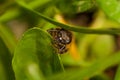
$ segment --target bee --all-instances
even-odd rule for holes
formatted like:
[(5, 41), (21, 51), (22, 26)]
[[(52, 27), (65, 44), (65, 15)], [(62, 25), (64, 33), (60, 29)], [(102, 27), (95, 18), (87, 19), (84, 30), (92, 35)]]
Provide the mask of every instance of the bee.
[(53, 40), (53, 44), (55, 48), (57, 48), (58, 53), (62, 54), (68, 51), (68, 49), (67, 45), (69, 45), (71, 43), (72, 39), (72, 33), (69, 31), (62, 28), (52, 28), (46, 31), (52, 36)]

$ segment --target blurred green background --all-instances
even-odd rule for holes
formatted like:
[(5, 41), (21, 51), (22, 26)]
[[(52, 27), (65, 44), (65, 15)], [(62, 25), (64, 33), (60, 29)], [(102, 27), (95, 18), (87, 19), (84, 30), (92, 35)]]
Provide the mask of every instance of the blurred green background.
[[(0, 0), (0, 80), (120, 80), (120, 69), (119, 65), (120, 61), (120, 35), (119, 37), (120, 29), (120, 0)], [(90, 34), (86, 32), (81, 33), (80, 31), (71, 31), (73, 35), (71, 44), (69, 46), (69, 51), (63, 54), (58, 54), (55, 48), (52, 44), (52, 39), (50, 35), (45, 31), (51, 28), (61, 27), (62, 26), (57, 26), (42, 18), (39, 14), (43, 14), (46, 18), (47, 17), (60, 23), (77, 26), (81, 28), (94, 29), (117, 30), (118, 34), (109, 35), (105, 34)], [(68, 26), (66, 29), (70, 29)]]

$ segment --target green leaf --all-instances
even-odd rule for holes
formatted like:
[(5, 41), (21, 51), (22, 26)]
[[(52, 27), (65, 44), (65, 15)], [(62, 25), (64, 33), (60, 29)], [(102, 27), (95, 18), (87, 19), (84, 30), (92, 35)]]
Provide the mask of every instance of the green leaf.
[(94, 42), (91, 46), (92, 46), (92, 50), (91, 54), (92, 52), (92, 57), (95, 56), (93, 57), (97, 59), (101, 58), (106, 57), (112, 54), (115, 50), (115, 44), (113, 36), (107, 35), (101, 35), (97, 36), (96, 40)]
[[(22, 16), (24, 17), (24, 15), (23, 14), (21, 14), (21, 8), (20, 8), (18, 6), (15, 9), (10, 9), (10, 10), (9, 9), (7, 11), (4, 12), (4, 14), (1, 15), (0, 17), (0, 22), (6, 22), (16, 18), (15, 19)], [(36, 9), (36, 8), (40, 8), (42, 7), (45, 8), (45, 6), (44, 5), (46, 5), (46, 3), (49, 3), (50, 2), (50, 0), (44, 0), (44, 1), (41, 1), (41, 0), (33, 0), (29, 2), (29, 4), (27, 3), (31, 7), (34, 9)], [(1, 8), (2, 10), (5, 10), (5, 9)], [(13, 1), (10, 0), (14, 4)], [(27, 0), (24, 0), (24, 1), (27, 1)], [(7, 3), (9, 3), (8, 1)], [(2, 12), (0, 11), (0, 12)], [(8, 7), (7, 7), (8, 8)]]
[(120, 80), (120, 65), (118, 65), (118, 68), (116, 72), (115, 79), (113, 80)]
[(17, 42), (15, 39), (15, 37), (12, 32), (13, 31), (9, 31), (11, 30), (6, 26), (5, 26), (0, 23), (0, 35), (2, 39), (8, 48), (11, 53), (13, 53), (14, 50), (16, 46), (16, 42)]
[(105, 12), (107, 16), (116, 21), (120, 23), (120, 2), (117, 0), (96, 0), (96, 2), (97, 2), (99, 7)]
[(12, 67), (12, 58), (11, 54), (3, 41), (1, 37), (0, 38), (0, 80), (14, 80), (14, 73)]
[(97, 75), (91, 78), (90, 80), (111, 80), (109, 76), (105, 74), (100, 74), (98, 75)]
[(4, 14), (4, 13), (8, 8), (9, 10), (8, 6), (9, 8), (13, 3), (14, 5), (14, 2), (10, 0), (0, 0), (0, 6), (1, 4), (0, 11), (0, 15)]
[(86, 11), (92, 8), (94, 4), (93, 4), (92, 0), (58, 0), (54, 1), (57, 3), (55, 3), (56, 7), (60, 10), (60, 12), (65, 14), (71, 16), (78, 13)]
[(69, 30), (82, 33), (93, 34), (120, 34), (120, 30), (118, 29), (89, 29), (85, 27), (79, 27), (67, 25), (63, 24), (53, 20), (54, 19), (49, 18), (34, 10), (22, 1), (16, 0), (17, 3), (21, 6), (34, 13), (39, 17), (40, 17), (49, 22), (55, 25), (66, 29)]
[(0, 80), (7, 80), (7, 76), (6, 73), (4, 66), (2, 63), (1, 59), (0, 61)]
[(20, 41), (15, 51), (13, 61), (13, 68), (15, 72), (16, 79), (19, 80), (44, 80), (44, 77), (46, 77), (62, 71), (63, 71), (63, 68), (60, 62), (58, 54), (57, 55), (51, 43), (51, 37), (45, 32), (37, 28), (33, 28), (33, 29), (28, 30), (24, 35)]
[(58, 74), (53, 76), (48, 79), (49, 80), (65, 80), (63, 79), (68, 80), (81, 80), (88, 79), (100, 73), (106, 69), (110, 67), (120, 63), (120, 52), (116, 52), (118, 53), (115, 53), (112, 55), (106, 58), (101, 59), (95, 62), (94, 64), (87, 68), (80, 70), (80, 69), (68, 71), (67, 70), (65, 75), (65, 73)]
[(94, 41), (98, 35), (87, 35), (83, 37), (78, 46), (78, 49), (82, 59), (85, 60), (87, 58), (88, 60), (87, 54), (88, 56), (89, 47), (90, 49), (91, 43), (92, 45)]

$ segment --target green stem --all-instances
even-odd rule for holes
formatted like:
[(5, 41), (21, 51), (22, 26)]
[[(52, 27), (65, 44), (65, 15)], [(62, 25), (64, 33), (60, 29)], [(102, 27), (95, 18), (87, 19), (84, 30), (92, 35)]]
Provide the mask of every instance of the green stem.
[(34, 13), (45, 20), (57, 26), (59, 26), (68, 30), (69, 30), (82, 33), (91, 34), (110, 34), (111, 35), (116, 34), (120, 34), (120, 30), (118, 29), (113, 29), (115, 30), (109, 29), (90, 29), (83, 27), (70, 26), (70, 25), (63, 24), (53, 20), (53, 19), (50, 18), (45, 16), (42, 14), (34, 10), (28, 6), (22, 1), (20, 1), (16, 0), (17, 3), (21, 6)]

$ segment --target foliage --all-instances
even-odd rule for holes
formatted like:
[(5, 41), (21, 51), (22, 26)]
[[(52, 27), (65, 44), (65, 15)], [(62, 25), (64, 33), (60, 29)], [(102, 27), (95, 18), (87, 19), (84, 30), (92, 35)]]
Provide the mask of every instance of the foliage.
[[(120, 71), (120, 54), (119, 49), (115, 50), (120, 47), (115, 44), (120, 42), (115, 40), (115, 36), (119, 36), (120, 32), (120, 5), (118, 0), (54, 0), (56, 1), (50, 0), (14, 0), (16, 1), (10, 0), (1, 0), (0, 3), (1, 7), (0, 8), (0, 80), (99, 80), (97, 79), (104, 80), (119, 80)], [(59, 54), (56, 49), (52, 43), (54, 42), (52, 38), (46, 30), (51, 28), (55, 28), (60, 27), (70, 31), (73, 33), (73, 40), (71, 43), (70, 48), (68, 52), (64, 54)], [(69, 22), (69, 20), (79, 14), (92, 13), (94, 15), (94, 19), (91, 19), (90, 23), (87, 27), (83, 25), (76, 26)], [(118, 68), (117, 72), (111, 73), (115, 75), (113, 78), (107, 74), (106, 74), (105, 70), (106, 70), (112, 67), (116, 67), (117, 66)], [(22, 24), (23, 34), (18, 27)], [(19, 35), (21, 32), (22, 36)], [(19, 29), (17, 32), (17, 28)]]

